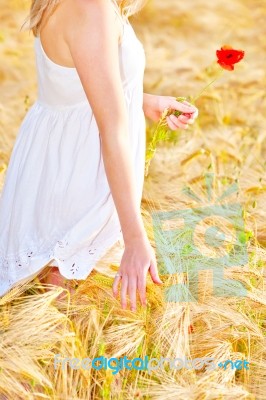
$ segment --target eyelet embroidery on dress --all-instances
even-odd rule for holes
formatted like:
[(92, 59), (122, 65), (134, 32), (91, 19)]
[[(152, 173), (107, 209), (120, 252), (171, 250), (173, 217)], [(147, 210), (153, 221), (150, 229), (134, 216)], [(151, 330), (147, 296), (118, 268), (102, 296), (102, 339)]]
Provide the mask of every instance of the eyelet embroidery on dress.
[[(74, 262), (71, 267), (70, 270), (72, 274), (74, 274), (79, 270), (79, 266)], [(93, 247), (88, 247), (88, 255), (94, 255), (97, 250), (97, 248)], [(69, 244), (68, 242), (63, 243), (62, 241), (58, 241), (60, 248), (63, 248)], [(61, 261), (64, 262), (65, 260), (61, 258), (57, 258)]]
[(62, 248), (63, 248), (68, 245), (68, 241), (67, 240), (64, 244), (64, 241), (60, 240), (62, 241), (57, 241), (59, 247)]
[(76, 263), (73, 263), (71, 268), (70, 269), (70, 270), (72, 273), (73, 274), (78, 271), (78, 265), (77, 267)]
[[(11, 256), (10, 260), (0, 255), (0, 262), (3, 267), (0, 273), (0, 277), (7, 280), (9, 285), (12, 286), (16, 280), (9, 277), (8, 278), (10, 265), (12, 265), (15, 261), (16, 269), (21, 270), (24, 268), (29, 266), (31, 258), (41, 250), (38, 247), (33, 249), (29, 249), (19, 254), (17, 254), (15, 258)], [(85, 250), (87, 255), (97, 257), (101, 252), (102, 248), (105, 243), (103, 242), (99, 242), (97, 243), (93, 243), (93, 245), (87, 246)], [(47, 253), (51, 259), (55, 257), (55, 251), (56, 245), (62, 249), (69, 246), (69, 242), (65, 240), (57, 240), (50, 248), (46, 248)], [(72, 275), (79, 271), (79, 266), (75, 261), (70, 268)], [(65, 259), (57, 257), (58, 259), (64, 263)], [(122, 232), (121, 228), (118, 232)]]
[(16, 266), (18, 267), (19, 270), (19, 267), (23, 267), (22, 266), (20, 259), (15, 261), (16, 262)]
[(88, 252), (91, 256), (92, 255), (95, 253), (96, 249), (96, 248), (92, 249), (89, 249)]

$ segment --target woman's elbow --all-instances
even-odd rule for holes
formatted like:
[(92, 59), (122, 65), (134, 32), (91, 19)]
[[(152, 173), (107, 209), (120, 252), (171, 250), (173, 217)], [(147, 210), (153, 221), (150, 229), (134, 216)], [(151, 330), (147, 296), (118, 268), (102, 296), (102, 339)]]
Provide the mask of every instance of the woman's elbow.
[(122, 136), (127, 136), (129, 132), (129, 122), (127, 116), (122, 115), (118, 117), (116, 114), (115, 118), (107, 118), (103, 121), (100, 123), (98, 123), (99, 133), (101, 137), (101, 139), (105, 141), (109, 141), (111, 137), (113, 140)]

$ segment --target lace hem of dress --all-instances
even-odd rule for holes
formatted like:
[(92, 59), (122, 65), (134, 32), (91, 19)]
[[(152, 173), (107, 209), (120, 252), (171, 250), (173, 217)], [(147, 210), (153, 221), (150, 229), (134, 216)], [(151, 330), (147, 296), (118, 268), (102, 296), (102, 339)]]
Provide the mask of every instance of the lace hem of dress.
[[(26, 279), (31, 280), (35, 276), (52, 261), (56, 261), (61, 275), (68, 279), (84, 280), (89, 275), (97, 261), (101, 259), (111, 246), (117, 242), (122, 240), (122, 235), (121, 230), (116, 231), (105, 240), (97, 243), (96, 242), (89, 245), (77, 246), (72, 247), (70, 243), (66, 240), (57, 240), (51, 245), (47, 247), (45, 251), (41, 252), (35, 248), (30, 248), (16, 256), (8, 257), (4, 257), (0, 255), (0, 296), (3, 296), (15, 286)], [(83, 268), (79, 267), (83, 264)]]

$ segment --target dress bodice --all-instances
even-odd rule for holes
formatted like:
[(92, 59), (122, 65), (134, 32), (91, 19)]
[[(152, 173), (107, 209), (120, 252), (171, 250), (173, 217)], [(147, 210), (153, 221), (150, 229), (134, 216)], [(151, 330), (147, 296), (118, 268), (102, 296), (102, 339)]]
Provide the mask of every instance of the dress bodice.
[[(37, 36), (34, 43), (35, 51), (38, 80), (38, 102), (49, 107), (63, 107), (77, 105), (88, 101), (76, 68), (63, 66), (57, 64), (50, 59), (45, 52), (42, 46), (41, 39)], [(132, 26), (129, 22), (124, 22), (123, 36), (119, 45), (119, 59), (121, 78), (124, 90), (127, 91), (137, 86), (143, 91), (143, 78), (145, 66), (145, 54), (143, 46), (137, 37)]]

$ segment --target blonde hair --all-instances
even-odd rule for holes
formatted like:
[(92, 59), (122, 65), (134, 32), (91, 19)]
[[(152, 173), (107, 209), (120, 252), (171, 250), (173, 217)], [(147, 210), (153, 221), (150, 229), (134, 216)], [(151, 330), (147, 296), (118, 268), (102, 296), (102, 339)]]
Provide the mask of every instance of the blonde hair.
[[(34, 36), (38, 35), (40, 25), (45, 11), (47, 11), (47, 17), (49, 17), (53, 12), (58, 4), (59, 4), (60, 0), (32, 0), (30, 11), (29, 15), (22, 27), (28, 22), (27, 28), (33, 32)], [(119, 1), (115, 0), (110, 0), (118, 9), (122, 17), (127, 18), (132, 15), (140, 11), (144, 6), (148, 0), (123, 0)]]

